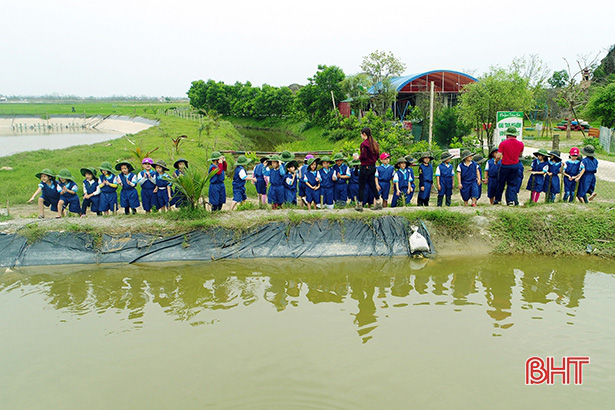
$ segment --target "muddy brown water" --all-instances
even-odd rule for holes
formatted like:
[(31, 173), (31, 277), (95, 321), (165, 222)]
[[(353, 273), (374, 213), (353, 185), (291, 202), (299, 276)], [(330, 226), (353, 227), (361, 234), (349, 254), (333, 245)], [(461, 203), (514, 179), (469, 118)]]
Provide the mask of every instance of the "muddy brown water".
[[(615, 376), (615, 263), (595, 258), (472, 257), (438, 258), (430, 261), (401, 258), (351, 258), (300, 260), (242, 260), (199, 263), (126, 266), (56, 266), (24, 269), (0, 275), (0, 402), (3, 408), (303, 408), (604, 408), (613, 404)], [(590, 356), (591, 364), (585, 367), (583, 385), (562, 385), (558, 377), (554, 385), (525, 386), (524, 363), (531, 356), (575, 356)]]

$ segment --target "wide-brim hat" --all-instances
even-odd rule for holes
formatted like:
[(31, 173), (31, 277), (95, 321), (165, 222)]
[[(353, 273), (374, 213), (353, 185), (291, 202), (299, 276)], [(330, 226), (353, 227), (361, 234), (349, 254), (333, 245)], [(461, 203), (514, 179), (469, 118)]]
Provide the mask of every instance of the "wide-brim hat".
[(287, 162), (291, 161), (295, 159), (295, 155), (289, 151), (283, 151), (280, 155), (280, 160), (283, 162)]
[(560, 160), (561, 160), (561, 152), (559, 150), (555, 150), (555, 149), (549, 152), (550, 155), (555, 157)]
[(188, 162), (187, 160), (183, 158), (179, 158), (174, 162), (173, 166), (175, 169), (179, 169), (179, 164), (180, 162), (184, 162), (186, 167), (188, 167)]
[(405, 158), (407, 163), (410, 164), (415, 163), (416, 161), (411, 155), (407, 155), (403, 158)]
[(346, 161), (346, 159), (342, 153), (336, 153), (332, 159), (334, 161), (340, 160), (345, 161)]
[(443, 152), (442, 152), (440, 160), (443, 161), (444, 161), (453, 157), (453, 156), (450, 152), (446, 151), (445, 151)]
[(280, 162), (281, 161), (281, 157), (282, 156), (275, 154), (270, 157), (269, 156), (269, 161), (273, 162), (274, 161)]
[(243, 155), (240, 155), (235, 162), (235, 165), (239, 165), (243, 166), (247, 165), (252, 162), (252, 160)]
[(64, 180), (69, 180), (73, 181), (73, 177), (71, 173), (68, 169), (61, 169), (57, 175), (55, 175), (59, 178), (66, 179)]
[(498, 146), (494, 146), (490, 148), (489, 153), (489, 154), (490, 159), (495, 152), (499, 152), (499, 150)]
[(507, 135), (505, 136), (515, 136), (515, 137), (519, 135), (517, 128), (510, 126), (512, 127), (508, 127), (505, 134)]
[(211, 161), (214, 161), (219, 160), (222, 156), (222, 155), (219, 151), (216, 151), (212, 152), (211, 157), (207, 160)]
[(595, 149), (593, 145), (586, 145), (581, 151), (583, 155), (594, 158), (595, 153)]
[(104, 161), (99, 167), (100, 170), (103, 170), (112, 173), (114, 172), (113, 168), (110, 162), (106, 161)]
[(316, 162), (318, 165), (320, 162), (320, 158), (318, 158), (312, 157), (307, 160), (307, 166), (309, 167), (312, 163)]
[(91, 167), (85, 167), (80, 169), (81, 174), (85, 177), (87, 172), (90, 172), (95, 178), (97, 173), (95, 168)]
[(538, 155), (542, 155), (546, 157), (550, 156), (549, 155), (549, 153), (546, 149), (542, 148), (532, 154), (537, 157)]
[(135, 169), (134, 168), (129, 162), (123, 161), (115, 165), (115, 170), (117, 171), (121, 171), (121, 167), (122, 165), (126, 165), (128, 168), (129, 172), (131, 172)]
[(471, 151), (467, 150), (463, 150), (460, 156), (461, 157), (461, 161), (464, 161), (465, 159), (474, 155)]
[(320, 159), (320, 163), (327, 162), (331, 163), (332, 161), (330, 157), (328, 156), (324, 156)]
[(163, 160), (157, 160), (159, 161), (155, 162), (154, 166), (160, 166), (163, 170), (168, 171), (169, 169), (165, 161)]
[(348, 160), (347, 161), (349, 166), (357, 166), (361, 164), (360, 160), (350, 159)]
[(430, 154), (432, 153), (427, 152), (423, 152), (419, 158), (419, 162), (420, 161), (425, 158), (430, 158), (430, 160), (433, 160), (435, 158)]
[(35, 175), (36, 177), (36, 178), (40, 179), (41, 175), (46, 175), (51, 178), (55, 178), (55, 175), (50, 169), (46, 168), (40, 172)]
[(298, 162), (296, 160), (292, 160), (286, 163), (286, 168), (294, 166), (296, 170), (298, 167)]
[(399, 165), (402, 163), (404, 163), (408, 165), (408, 162), (405, 157), (401, 157), (396, 161), (395, 166), (397, 168), (399, 168)]
[(475, 154), (473, 157), (473, 161), (478, 164), (481, 164), (485, 162), (486, 160), (480, 153), (479, 154)]

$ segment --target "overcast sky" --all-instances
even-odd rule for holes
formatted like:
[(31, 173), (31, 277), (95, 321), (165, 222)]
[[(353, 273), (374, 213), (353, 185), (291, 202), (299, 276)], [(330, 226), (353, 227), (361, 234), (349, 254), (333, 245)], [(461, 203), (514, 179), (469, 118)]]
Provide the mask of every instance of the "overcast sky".
[(579, 55), (603, 53), (615, 42), (615, 2), (602, 0), (570, 1), (517, 0), (506, 2), (490, 0), (369, 1), (323, 0), (300, 1), (250, 0), (197, 1), (193, 0), (5, 0), (0, 9), (0, 95), (39, 95), (56, 93), (87, 96), (135, 95), (183, 97), (193, 80), (210, 78), (228, 83), (251, 81), (255, 86), (265, 83), (277, 86), (306, 82), (320, 64), (337, 65), (348, 75), (358, 72), (362, 57), (377, 49), (391, 51), (407, 65), (407, 74), (436, 69), (466, 70), (478, 75), (493, 65), (508, 66), (514, 56), (538, 54), (552, 70), (565, 68), (562, 56), (573, 60)]

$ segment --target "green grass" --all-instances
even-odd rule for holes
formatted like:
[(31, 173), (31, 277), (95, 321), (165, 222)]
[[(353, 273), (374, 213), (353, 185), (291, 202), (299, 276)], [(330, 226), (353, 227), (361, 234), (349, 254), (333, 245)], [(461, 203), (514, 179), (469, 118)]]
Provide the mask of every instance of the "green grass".
[[(0, 115), (31, 115), (44, 117), (47, 115), (83, 115), (85, 112), (85, 116), (106, 115), (148, 116), (155, 115), (160, 115), (162, 111), (169, 108), (182, 107), (188, 107), (188, 102), (163, 103), (153, 102), (126, 102), (88, 101), (86, 102), (72, 102), (24, 103), (0, 103)], [(74, 106), (75, 112), (71, 111)]]

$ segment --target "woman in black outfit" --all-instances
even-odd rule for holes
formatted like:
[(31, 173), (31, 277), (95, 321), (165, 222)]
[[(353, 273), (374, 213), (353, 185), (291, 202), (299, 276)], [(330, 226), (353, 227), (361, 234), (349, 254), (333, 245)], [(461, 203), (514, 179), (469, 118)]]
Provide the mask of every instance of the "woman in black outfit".
[(366, 182), (375, 197), (373, 210), (378, 210), (382, 209), (382, 205), (380, 201), (380, 196), (377, 190), (375, 180), (376, 164), (379, 154), (379, 144), (373, 139), (370, 127), (366, 127), (361, 130), (361, 137), (364, 139), (360, 146), (360, 157), (361, 165), (359, 177), (359, 195), (356, 208), (355, 208), (358, 212), (363, 210), (362, 202), (364, 197), (364, 189)]

